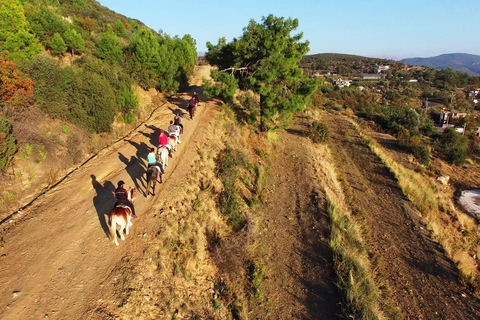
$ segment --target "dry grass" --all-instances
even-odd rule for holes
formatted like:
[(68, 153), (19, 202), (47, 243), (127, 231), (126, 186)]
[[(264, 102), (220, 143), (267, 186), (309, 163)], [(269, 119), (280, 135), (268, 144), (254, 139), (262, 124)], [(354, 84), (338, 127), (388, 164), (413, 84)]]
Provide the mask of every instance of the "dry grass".
[[(255, 249), (252, 245), (251, 236), (255, 227), (250, 212), (250, 208), (241, 196), (240, 210), (247, 218), (245, 227), (237, 232), (218, 205), (218, 198), (226, 189), (218, 172), (219, 159), (227, 145), (232, 148), (242, 150), (247, 159), (255, 155), (254, 147), (259, 147), (260, 142), (252, 146), (251, 142), (255, 141), (246, 128), (239, 128), (227, 118), (211, 122), (208, 135), (218, 137), (199, 149), (186, 186), (175, 198), (158, 204), (155, 211), (159, 218), (159, 223), (154, 228), (153, 234), (149, 234), (148, 244), (140, 261), (128, 263), (136, 266), (134, 270), (124, 270), (119, 290), (123, 293), (118, 303), (120, 307), (114, 310), (106, 310), (103, 304), (98, 307), (98, 312), (105, 314), (113, 314), (121, 318), (140, 319), (247, 319), (247, 305), (250, 297), (261, 297), (260, 284), (264, 271), (255, 259)], [(254, 166), (248, 166), (239, 168), (243, 174), (237, 177), (240, 187), (235, 190), (246, 190), (251, 197), (262, 197), (255, 185), (262, 181), (262, 170)]]
[(473, 288), (477, 294), (480, 292), (480, 275), (475, 253), (480, 244), (480, 230), (476, 222), (473, 218), (457, 210), (452, 200), (453, 190), (440, 191), (441, 186), (437, 185), (431, 178), (406, 168), (398, 162), (383, 148), (371, 138), (363, 132), (357, 124), (357, 128), (364, 139), (368, 141), (371, 149), (383, 162), (391, 171), (395, 176), (403, 192), (416, 207), (423, 217), (428, 227), (433, 233), (433, 239), (441, 244), (448, 256), (457, 264), (461, 274), (461, 280)]
[(316, 149), (315, 159), (317, 175), (325, 192), (329, 204), (328, 209), (331, 222), (331, 236), (329, 244), (334, 253), (334, 264), (338, 279), (337, 284), (343, 293), (346, 304), (345, 313), (355, 319), (386, 319), (379, 307), (379, 293), (374, 279), (375, 275), (368, 257), (365, 241), (362, 236), (361, 226), (353, 217), (341, 183), (337, 175), (333, 158), (328, 147), (320, 144)]

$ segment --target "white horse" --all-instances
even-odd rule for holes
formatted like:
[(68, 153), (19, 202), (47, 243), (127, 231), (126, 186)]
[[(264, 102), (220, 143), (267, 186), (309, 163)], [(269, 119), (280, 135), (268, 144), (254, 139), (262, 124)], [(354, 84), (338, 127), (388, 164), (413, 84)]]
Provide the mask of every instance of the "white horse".
[[(127, 236), (129, 233), (129, 228), (133, 225), (131, 222), (131, 215), (132, 211), (130, 207), (120, 204), (111, 210), (110, 215), (110, 237), (117, 247), (119, 244), (117, 238), (117, 225), (121, 226), (119, 232), (121, 240), (125, 240), (124, 231)], [(135, 194), (136, 188), (131, 187), (128, 191), (128, 200), (132, 202), (132, 204), (135, 199)]]
[(169, 151), (167, 147), (168, 146), (159, 146), (157, 150), (157, 161), (161, 162), (164, 168), (167, 166), (168, 166), (168, 157), (170, 152)]

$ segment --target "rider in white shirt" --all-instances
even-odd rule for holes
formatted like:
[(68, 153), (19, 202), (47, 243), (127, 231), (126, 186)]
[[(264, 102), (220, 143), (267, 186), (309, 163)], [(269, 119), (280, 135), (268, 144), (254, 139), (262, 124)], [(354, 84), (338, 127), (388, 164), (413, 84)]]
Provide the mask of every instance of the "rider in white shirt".
[(175, 135), (178, 139), (178, 143), (181, 143), (180, 138), (179, 140), (180, 134), (180, 127), (174, 124), (173, 120), (170, 121), (170, 126), (168, 127), (168, 131), (169, 135)]

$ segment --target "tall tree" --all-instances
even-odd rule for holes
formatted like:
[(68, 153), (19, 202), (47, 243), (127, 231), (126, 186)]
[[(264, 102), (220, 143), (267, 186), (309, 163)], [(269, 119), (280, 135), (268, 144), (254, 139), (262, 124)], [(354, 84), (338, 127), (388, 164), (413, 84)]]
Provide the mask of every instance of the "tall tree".
[(101, 59), (102, 59), (108, 63), (120, 65), (123, 60), (123, 54), (122, 47), (119, 40), (118, 36), (114, 33), (111, 26), (109, 26), (109, 30), (101, 35), (101, 39), (96, 43), (97, 48), (94, 54)]
[(310, 97), (316, 88), (316, 82), (306, 77), (297, 64), (309, 50), (308, 41), (301, 43), (303, 34), (291, 35), (292, 31), (296, 30), (298, 23), (297, 19), (285, 19), (271, 15), (262, 18), (261, 24), (252, 19), (245, 29), (241, 38), (235, 39), (230, 43), (226, 43), (225, 38), (221, 38), (216, 46), (207, 43), (208, 51), (205, 57), (209, 63), (218, 66), (218, 71), (212, 71), (212, 78), (226, 87), (223, 91), (223, 96), (227, 98), (233, 94), (232, 88), (236, 86), (243, 90), (252, 90), (260, 96), (260, 112), (261, 130), (265, 131), (272, 119), (278, 115), (291, 115), (293, 112), (303, 110)]

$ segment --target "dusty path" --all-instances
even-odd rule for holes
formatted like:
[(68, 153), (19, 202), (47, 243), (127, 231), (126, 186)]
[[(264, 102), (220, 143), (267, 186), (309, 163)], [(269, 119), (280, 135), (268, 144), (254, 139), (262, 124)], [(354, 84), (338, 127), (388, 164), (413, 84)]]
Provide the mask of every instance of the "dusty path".
[(341, 319), (340, 303), (341, 299), (334, 283), (335, 277), (332, 265), (332, 254), (328, 244), (330, 233), (328, 214), (325, 209), (325, 196), (316, 180), (311, 152), (312, 144), (303, 134), (306, 127), (299, 123), (287, 130), (278, 130), (279, 142), (269, 159), (268, 170), (272, 176), (269, 179), (267, 200), (262, 210), (263, 225), (268, 226), (262, 229), (258, 239), (265, 251), (259, 254), (266, 257), (266, 273), (268, 277), (262, 285), (265, 292), (266, 301), (254, 308), (253, 318), (262, 319)]
[[(198, 91), (201, 78), (209, 72), (205, 66), (197, 71), (192, 87), (176, 99), (159, 108), (145, 125), (122, 141), (105, 150), (52, 190), (42, 196), (17, 219), (15, 226), (10, 227), (0, 235), (0, 319), (38, 319), (46, 317), (61, 319), (80, 319), (90, 304), (101, 297), (103, 287), (108, 276), (123, 257), (138, 255), (153, 215), (148, 214), (160, 209), (162, 197), (173, 197), (176, 189), (186, 178), (190, 161), (189, 153), (194, 152), (203, 139), (201, 129), (204, 123), (210, 120), (215, 109), (215, 102), (202, 103), (193, 121), (186, 118), (186, 108), (189, 98), (194, 90)], [(158, 129), (166, 129), (175, 112), (183, 114), (184, 134), (174, 158), (169, 160), (164, 185), (157, 185), (157, 196), (144, 198), (146, 157), (151, 146), (158, 144)], [(116, 248), (108, 238), (106, 218), (114, 202), (112, 194), (118, 180), (124, 180), (128, 186), (136, 186), (139, 190), (135, 204), (138, 218), (133, 220), (132, 233)]]
[(480, 319), (480, 301), (469, 293), (459, 282), (459, 274), (454, 263), (448, 259), (440, 246), (431, 240), (429, 233), (423, 226), (418, 213), (411, 203), (405, 198), (389, 170), (370, 150), (351, 123), (345, 117), (325, 113), (324, 121), (329, 124), (334, 155), (338, 161), (338, 168), (350, 190), (352, 201), (359, 212), (364, 212), (373, 253), (381, 257), (383, 262), (380, 267), (381, 274), (392, 291), (390, 296), (403, 318), (408, 319)]

